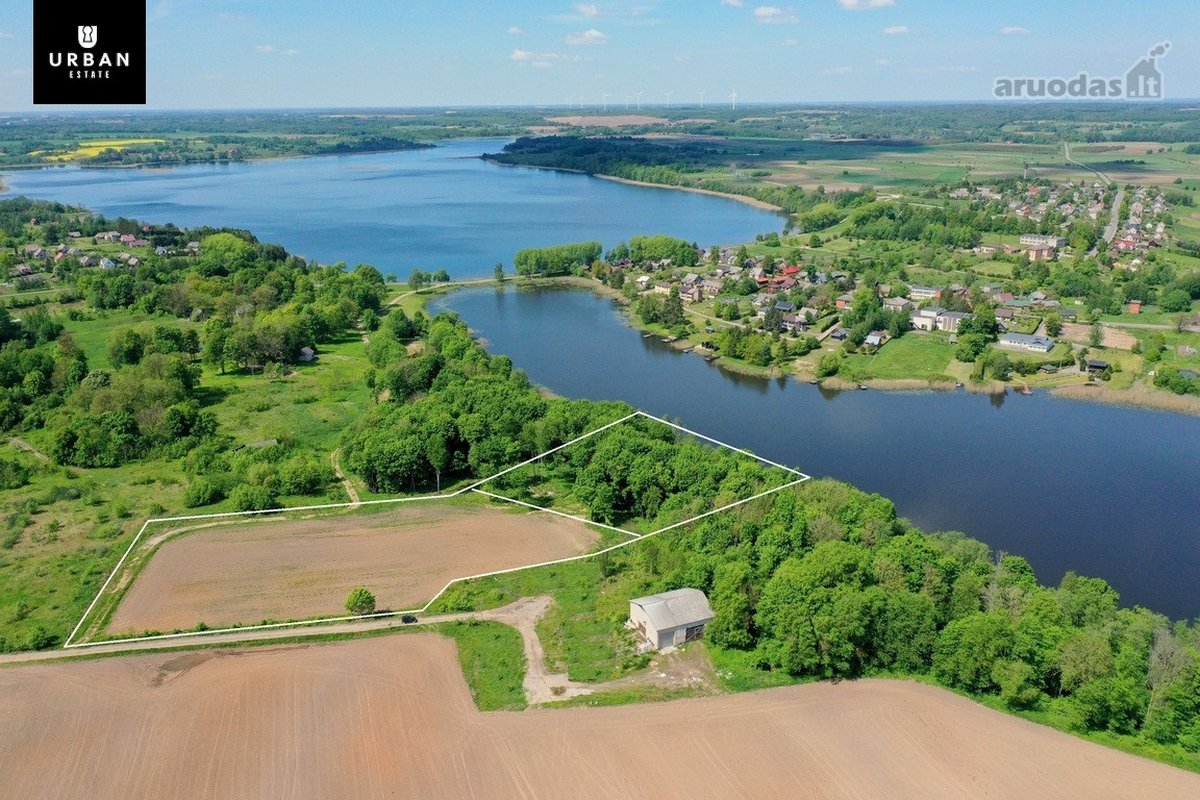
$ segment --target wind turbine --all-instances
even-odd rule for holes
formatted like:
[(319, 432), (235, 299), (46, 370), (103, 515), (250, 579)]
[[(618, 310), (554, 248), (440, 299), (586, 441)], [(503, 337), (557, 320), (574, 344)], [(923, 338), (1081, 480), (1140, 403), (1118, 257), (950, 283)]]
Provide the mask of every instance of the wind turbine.
[(625, 110), (629, 110), (629, 106), (631, 98), (631, 95), (627, 94), (625, 96)]
[(586, 96), (582, 94), (579, 95), (580, 105), (580, 110), (584, 110), (584, 104), (586, 100)]
[(704, 99), (706, 92), (703, 90), (699, 90), (697, 93), (700, 99), (700, 108), (703, 109), (704, 107)]
[(731, 110), (736, 110), (736, 104), (737, 94), (736, 90), (732, 90), (730, 95), (731, 103)]
[(640, 112), (640, 97), (644, 94), (644, 90), (635, 92), (636, 100), (637, 98), (637, 103), (636, 107)]
[(574, 96), (575, 95), (570, 95), (567, 99), (568, 110), (569, 109), (573, 108)]
[(610, 95), (607, 91), (602, 91), (602, 97), (603, 109), (606, 113), (607, 109), (607, 100)]
[(673, 93), (672, 91), (667, 91), (666, 94), (666, 104), (668, 108), (670, 104), (671, 97)]

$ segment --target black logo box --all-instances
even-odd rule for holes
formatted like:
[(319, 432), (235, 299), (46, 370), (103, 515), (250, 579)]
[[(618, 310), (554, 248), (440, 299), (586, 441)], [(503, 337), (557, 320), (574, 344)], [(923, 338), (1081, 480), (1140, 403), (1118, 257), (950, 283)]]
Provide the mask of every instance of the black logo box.
[[(146, 3), (127, 1), (81, 4), (33, 0), (34, 61), (33, 102), (37, 104), (146, 104)], [(79, 26), (90, 26), (92, 47), (86, 48), (80, 44)], [(85, 67), (86, 54), (90, 54), (94, 65)], [(105, 55), (111, 64), (99, 65)]]

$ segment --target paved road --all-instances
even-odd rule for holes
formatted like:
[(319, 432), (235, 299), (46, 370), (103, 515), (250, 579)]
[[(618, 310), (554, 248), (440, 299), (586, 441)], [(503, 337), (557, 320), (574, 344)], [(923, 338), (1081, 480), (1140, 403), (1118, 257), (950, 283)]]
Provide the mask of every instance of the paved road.
[[(1115, 236), (1119, 226), (1119, 217), (1125, 191), (1123, 186), (1118, 186), (1116, 195), (1114, 199), (1110, 213), (1110, 222), (1106, 227), (1102, 237), (1105, 242), (1111, 242)], [(1063, 143), (1065, 158), (1068, 163), (1073, 164), (1093, 173), (1103, 180), (1106, 186), (1114, 183), (1106, 174), (1072, 158), (1070, 152), (1070, 145), (1067, 141)], [(1093, 247), (1088, 256), (1094, 256), (1099, 248)]]

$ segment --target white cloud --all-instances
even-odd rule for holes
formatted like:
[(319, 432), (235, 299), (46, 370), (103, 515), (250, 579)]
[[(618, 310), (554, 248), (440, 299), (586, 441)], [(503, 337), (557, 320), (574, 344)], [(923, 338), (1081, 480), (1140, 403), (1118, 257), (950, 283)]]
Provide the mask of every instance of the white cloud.
[(223, 22), (239, 23), (249, 21), (253, 18), (248, 15), (224, 11), (217, 13), (217, 19)]
[(891, 7), (895, 5), (895, 0), (837, 0), (839, 5), (844, 9), (849, 10), (861, 10), (878, 8)]
[(1027, 34), (1031, 32), (1029, 29), (1018, 26), (1006, 26), (999, 29), (999, 33), (1006, 35), (1016, 35)]
[(510, 59), (529, 66), (543, 69), (548, 68), (559, 62), (581, 60), (576, 56), (568, 56), (555, 53), (539, 53), (517, 49), (513, 49)]
[(593, 18), (600, 15), (600, 10), (596, 4), (588, 3), (582, 3), (575, 6), (576, 11), (583, 16)]
[(507, 29), (507, 33), (511, 35), (519, 35), (524, 33), (523, 29), (517, 26), (511, 26)]
[(821, 70), (821, 74), (828, 75), (842, 75), (850, 73), (854, 70), (849, 66), (837, 66), (826, 68)]
[(797, 46), (799, 43), (797, 39), (789, 38), (784, 40), (783, 44), (786, 46), (791, 47)]
[(607, 43), (608, 39), (607, 35), (595, 29), (591, 29), (578, 33), (569, 35), (563, 40), (567, 45), (577, 46), (601, 45)]
[(743, 0), (720, 0), (720, 4), (736, 8), (740, 8), (744, 6)]
[(875, 65), (880, 66), (886, 66), (893, 65), (897, 62), (884, 58), (877, 58), (874, 62)]
[(756, 22), (763, 24), (794, 24), (798, 22), (798, 18), (795, 14), (793, 9), (789, 8), (786, 9), (774, 6), (759, 6), (754, 9), (754, 17)]
[(173, 12), (175, 4), (172, 0), (163, 0), (154, 7), (151, 17), (153, 19), (161, 19), (167, 17)]
[(6, 39), (13, 38), (13, 34), (7, 32), (0, 29), (0, 39)]
[(274, 54), (292, 56), (297, 55), (299, 51), (292, 48), (281, 48), (269, 44), (265, 45), (255, 45), (255, 52), (266, 54)]
[(32, 77), (32, 71), (28, 69), (19, 68), (10, 70), (4, 73), (4, 78), (15, 79), (24, 79)]
[(887, 27), (883, 31), (883, 33), (889, 35), (898, 35), (910, 33), (910, 29), (907, 26), (899, 25)]

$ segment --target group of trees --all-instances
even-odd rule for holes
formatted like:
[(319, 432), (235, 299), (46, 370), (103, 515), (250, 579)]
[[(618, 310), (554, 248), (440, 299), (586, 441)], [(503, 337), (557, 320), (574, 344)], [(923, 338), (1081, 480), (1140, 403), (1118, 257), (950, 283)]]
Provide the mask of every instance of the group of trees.
[(518, 275), (527, 277), (534, 276), (559, 276), (573, 274), (597, 261), (600, 257), (603, 249), (599, 242), (583, 242), (558, 246), (539, 248), (529, 248), (518, 251), (514, 260), (515, 269)]
[(697, 265), (699, 260), (699, 254), (697, 246), (684, 240), (668, 236), (633, 236), (628, 243), (622, 242), (611, 249), (607, 255), (607, 260), (612, 264), (628, 259), (635, 264), (641, 264), (652, 261), (669, 260), (673, 267), (687, 268)]

